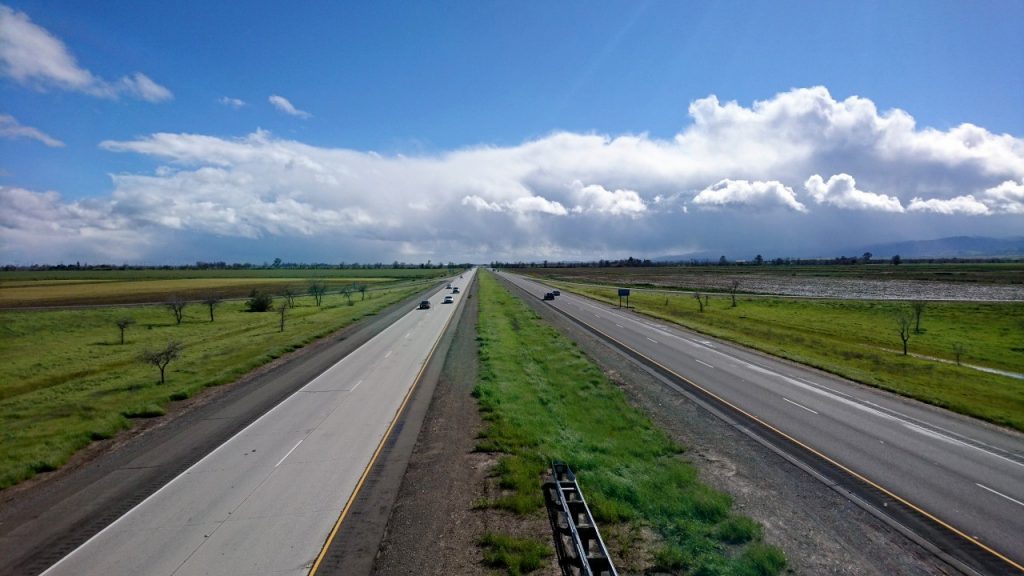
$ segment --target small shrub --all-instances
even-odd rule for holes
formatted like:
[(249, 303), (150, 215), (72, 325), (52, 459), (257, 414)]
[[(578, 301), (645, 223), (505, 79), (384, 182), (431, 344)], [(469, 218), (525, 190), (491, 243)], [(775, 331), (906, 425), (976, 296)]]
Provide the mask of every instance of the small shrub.
[(552, 554), (550, 547), (544, 543), (530, 539), (517, 538), (501, 534), (486, 533), (479, 543), (483, 549), (484, 563), (491, 567), (506, 569), (509, 575), (516, 576), (534, 571), (541, 567), (543, 560)]
[(149, 418), (163, 416), (166, 412), (162, 407), (152, 404), (144, 406), (137, 407), (126, 410), (121, 413), (127, 418)]
[(189, 396), (188, 392), (184, 391), (179, 391), (171, 394), (168, 398), (172, 401), (178, 401), (187, 399)]
[(749, 518), (741, 516), (731, 516), (717, 526), (714, 533), (716, 538), (721, 541), (731, 544), (739, 544), (759, 539), (762, 533), (761, 526)]
[(780, 573), (786, 568), (786, 558), (778, 548), (756, 543), (751, 545), (741, 554), (738, 575), (741, 576), (774, 576)]
[(688, 560), (687, 555), (681, 547), (671, 545), (667, 545), (658, 549), (654, 555), (654, 561), (655, 563), (654, 570), (659, 571), (674, 571), (686, 568), (688, 564)]
[(253, 290), (250, 295), (250, 299), (246, 303), (246, 309), (250, 312), (265, 312), (273, 310), (273, 297), (269, 294)]

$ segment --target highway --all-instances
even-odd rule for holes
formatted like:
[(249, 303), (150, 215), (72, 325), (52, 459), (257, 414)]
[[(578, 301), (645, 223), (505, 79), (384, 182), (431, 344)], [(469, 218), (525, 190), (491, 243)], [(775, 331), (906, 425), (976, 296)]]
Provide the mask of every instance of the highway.
[[(701, 394), (732, 407), (736, 412), (776, 432), (776, 441), (790, 442), (831, 462), (844, 472), (877, 489), (885, 500), (927, 518), (946, 539), (960, 542), (952, 547), (937, 543), (939, 549), (961, 560), (958, 550), (967, 549), (969, 556), (961, 570), (994, 573), (1024, 573), (1024, 435), (864, 386), (813, 369), (782, 361), (623, 309), (564, 292), (553, 300), (545, 302), (641, 361), (684, 380)], [(503, 273), (499, 274), (538, 299), (552, 288), (523, 277)]]
[[(430, 310), (412, 310), (193, 465), (44, 572), (48, 576), (89, 574), (182, 576), (204, 574), (305, 575), (315, 566), (327, 540), (334, 534), (435, 347), (458, 306), (440, 304), (449, 291), (443, 288), (432, 296)], [(452, 283), (462, 289), (469, 285), (475, 272), (468, 272)]]

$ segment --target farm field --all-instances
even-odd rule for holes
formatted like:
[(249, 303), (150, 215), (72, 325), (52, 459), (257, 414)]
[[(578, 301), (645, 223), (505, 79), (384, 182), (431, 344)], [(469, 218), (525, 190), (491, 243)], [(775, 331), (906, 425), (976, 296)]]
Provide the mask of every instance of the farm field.
[(994, 264), (906, 264), (895, 266), (887, 264), (799, 266), (795, 265), (695, 266), (575, 268), (523, 268), (520, 272), (555, 280), (669, 290), (698, 290), (712, 292), (727, 292), (734, 282), (738, 283), (740, 292), (749, 293), (844, 299), (870, 299), (903, 300), (913, 298), (931, 300), (1024, 301), (1024, 263)]
[[(633, 289), (629, 302), (637, 311), (845, 377), (998, 424), (1024, 431), (1024, 380), (981, 371), (965, 366), (969, 364), (1024, 374), (1024, 307), (1017, 303), (969, 302), (927, 302), (923, 311), (919, 334), (911, 332), (908, 344), (909, 352), (947, 361), (902, 355), (902, 343), (895, 318), (898, 312), (911, 310), (907, 302), (784, 298), (765, 296), (738, 295), (736, 307), (732, 307), (730, 294), (710, 294), (703, 313), (692, 292), (682, 293)], [(555, 286), (610, 303), (619, 303), (616, 288), (555, 282)], [(962, 345), (961, 366), (955, 364), (954, 346)]]
[[(543, 514), (544, 504), (537, 480), (552, 460), (565, 461), (572, 467), (609, 547), (631, 557), (631, 572), (686, 570), (695, 574), (773, 575), (782, 572), (787, 562), (781, 551), (764, 543), (762, 526), (732, 510), (732, 498), (699, 482), (696, 468), (680, 459), (681, 449), (627, 401), (624, 393), (601, 372), (575, 345), (498, 284), (492, 274), (479, 275), (479, 313), (478, 334), (481, 368), (476, 395), (486, 424), (477, 450), (502, 454), (497, 469), (503, 495), (481, 504), (523, 514)], [(538, 567), (538, 555), (512, 551), (495, 566), (505, 566), (512, 574)], [(525, 542), (518, 548), (535, 549)]]
[[(243, 301), (226, 301), (215, 307), (212, 323), (207, 305), (188, 303), (179, 325), (168, 307), (161, 305), (121, 306), (57, 310), (0, 310), (0, 353), (6, 361), (0, 366), (0, 490), (40, 472), (59, 468), (73, 453), (93, 440), (107, 438), (128, 427), (133, 419), (162, 415), (171, 401), (185, 399), (205, 388), (230, 382), (257, 367), (424, 289), (423, 281), (404, 281), (397, 285), (351, 295), (351, 303), (343, 294), (327, 294), (319, 308), (311, 296), (298, 296), (287, 310), (284, 331), (280, 331), (280, 315), (275, 311), (263, 313), (247, 312)], [(138, 361), (142, 350), (163, 348), (171, 339), (183, 344), (182, 356), (168, 365), (166, 383), (161, 385), (158, 368)], [(135, 321), (125, 331), (122, 345), (117, 320), (126, 317)], [(275, 299), (275, 306), (280, 306), (284, 299)]]
[(406, 282), (436, 278), (446, 275), (448, 270), (430, 269), (287, 269), (231, 270), (154, 270), (60, 271), (0, 271), (0, 308), (47, 307), (125, 304), (160, 302), (174, 296), (196, 301), (214, 293), (222, 298), (240, 298), (248, 296), (253, 289), (281, 295), (286, 289), (305, 294), (310, 281), (323, 281), (332, 291), (347, 286), (363, 285), (370, 289)]

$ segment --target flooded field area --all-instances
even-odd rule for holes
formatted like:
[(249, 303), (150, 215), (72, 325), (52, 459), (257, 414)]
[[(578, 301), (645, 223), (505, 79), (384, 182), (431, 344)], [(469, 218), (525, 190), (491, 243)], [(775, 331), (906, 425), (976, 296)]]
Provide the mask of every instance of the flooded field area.
[(1016, 265), (960, 266), (925, 265), (917, 267), (832, 267), (828, 266), (783, 268), (771, 267), (676, 267), (524, 269), (520, 271), (540, 277), (571, 282), (593, 283), (642, 289), (663, 289), (681, 291), (729, 292), (736, 282), (738, 293), (814, 298), (865, 300), (911, 300), (1009, 302), (1024, 301), (1024, 267)]
[(993, 285), (905, 280), (879, 280), (840, 278), (790, 277), (771, 275), (742, 274), (737, 275), (708, 274), (704, 275), (686, 275), (684, 283), (666, 282), (667, 278), (649, 279), (637, 278), (631, 279), (634, 285), (649, 285), (653, 288), (729, 291), (734, 280), (739, 282), (738, 292), (803, 297), (843, 299), (888, 300), (1000, 301), (1024, 301), (1024, 285)]

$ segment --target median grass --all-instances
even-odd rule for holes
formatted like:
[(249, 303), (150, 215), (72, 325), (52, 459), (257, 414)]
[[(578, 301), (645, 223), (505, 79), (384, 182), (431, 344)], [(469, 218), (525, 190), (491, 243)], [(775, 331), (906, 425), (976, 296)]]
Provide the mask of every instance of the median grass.
[[(921, 332), (910, 335), (908, 352), (946, 360), (942, 362), (902, 354), (902, 344), (895, 318), (897, 313), (911, 310), (907, 302), (889, 301), (820, 300), (750, 296), (737, 296), (737, 307), (732, 307), (729, 295), (712, 295), (702, 313), (692, 293), (633, 290), (628, 302), (637, 311), (854, 380), (1024, 432), (1024, 380), (985, 372), (955, 364), (954, 346), (960, 344), (965, 348), (960, 362), (1019, 373), (1024, 372), (1024, 307), (1019, 303), (927, 302), (921, 320)], [(619, 300), (615, 288), (556, 283), (561, 288), (616, 305)]]
[[(342, 295), (328, 295), (318, 309), (310, 297), (298, 298), (286, 314), (285, 330), (281, 333), (278, 312), (246, 313), (243, 301), (224, 302), (215, 308), (213, 323), (204, 304), (188, 304), (179, 326), (168, 308), (159, 305), (47, 311), (0, 311), (0, 354), (5, 360), (0, 366), (0, 490), (41, 472), (60, 468), (75, 451), (98, 439), (107, 438), (130, 426), (133, 419), (163, 415), (170, 401), (186, 399), (202, 389), (232, 381), (255, 368), (419, 291), (422, 284), (376, 291), (353, 295), (351, 303)], [(167, 367), (167, 382), (161, 386), (157, 368), (137, 361), (141, 350), (163, 348), (172, 339), (184, 344), (182, 356)], [(129, 316), (136, 322), (125, 330), (125, 342), (122, 346), (116, 320)]]
[(525, 514), (542, 513), (541, 475), (552, 460), (566, 461), (576, 473), (582, 489), (602, 530), (616, 526), (653, 529), (659, 539), (652, 554), (651, 570), (719, 575), (778, 574), (786, 564), (780, 550), (762, 544), (760, 526), (731, 512), (731, 497), (698, 482), (696, 469), (680, 457), (682, 449), (626, 401), (625, 395), (570, 341), (556, 331), (502, 287), (488, 272), (479, 274), (480, 311), (478, 337), (481, 365), (480, 382), (474, 391), (487, 424), (478, 449), (502, 454), (497, 470), (503, 494), (486, 505)]

